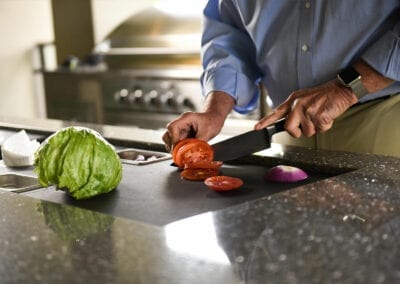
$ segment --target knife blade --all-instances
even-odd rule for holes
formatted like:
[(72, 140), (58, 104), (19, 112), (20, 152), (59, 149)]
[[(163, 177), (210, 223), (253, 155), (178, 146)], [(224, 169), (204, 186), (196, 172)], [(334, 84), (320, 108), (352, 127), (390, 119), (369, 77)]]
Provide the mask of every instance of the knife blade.
[(238, 158), (243, 157), (262, 150), (269, 148), (271, 145), (271, 139), (274, 134), (280, 132), (285, 131), (284, 124), (285, 126), (286, 119), (284, 118), (265, 128), (260, 130), (252, 130), (236, 136), (227, 139), (211, 145), (214, 151), (214, 160), (225, 161), (233, 160)]

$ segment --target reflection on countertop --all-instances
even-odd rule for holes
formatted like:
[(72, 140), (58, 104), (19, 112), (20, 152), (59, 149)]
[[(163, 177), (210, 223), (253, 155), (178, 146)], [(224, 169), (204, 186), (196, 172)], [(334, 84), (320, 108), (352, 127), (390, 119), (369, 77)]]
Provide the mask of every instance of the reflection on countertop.
[[(0, 249), (2, 256), (0, 267), (0, 278), (2, 283), (206, 283), (400, 283), (400, 158), (373, 155), (324, 151), (275, 145), (272, 149), (249, 158), (253, 161), (269, 163), (289, 163), (301, 166), (305, 165), (326, 169), (342, 169), (342, 174), (223, 209), (197, 215), (161, 226), (157, 226), (95, 212), (71, 206), (56, 204), (0, 190)], [(111, 138), (128, 139), (152, 146), (156, 143), (146, 130), (136, 129), (124, 129), (124, 135), (118, 127), (100, 126)], [(41, 128), (45, 129), (60, 128), (63, 122), (55, 121), (39, 122), (0, 120), (0, 126), (6, 127)]]

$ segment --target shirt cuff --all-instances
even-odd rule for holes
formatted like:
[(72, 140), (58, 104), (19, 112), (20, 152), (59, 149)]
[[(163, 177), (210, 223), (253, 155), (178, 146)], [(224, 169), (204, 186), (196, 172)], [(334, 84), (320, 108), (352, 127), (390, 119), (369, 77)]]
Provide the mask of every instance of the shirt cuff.
[(213, 68), (205, 71), (202, 76), (201, 80), (203, 89), (203, 95), (207, 96), (211, 91), (223, 91), (233, 97), (236, 103), (235, 110), (241, 113), (247, 113), (257, 108), (259, 91), (257, 83), (250, 80), (243, 74), (229, 68), (220, 67), (218, 68)]
[(400, 81), (400, 37), (394, 31), (389, 31), (366, 51), (362, 56), (363, 61), (364, 60), (377, 71), (387, 78), (390, 78), (396, 81)]

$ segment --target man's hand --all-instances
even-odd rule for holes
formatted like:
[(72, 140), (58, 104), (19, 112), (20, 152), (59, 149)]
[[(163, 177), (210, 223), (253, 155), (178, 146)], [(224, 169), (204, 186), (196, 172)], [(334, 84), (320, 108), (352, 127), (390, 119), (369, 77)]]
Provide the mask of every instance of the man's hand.
[[(336, 79), (315, 88), (301, 90), (293, 92), (286, 101), (276, 108), (273, 113), (264, 117), (255, 125), (255, 129), (261, 129), (273, 123), (280, 118), (286, 117), (286, 123), (285, 128), (293, 137), (299, 137), (302, 135), (309, 137), (315, 134), (324, 132), (331, 128), (334, 121), (337, 118), (358, 101), (351, 89), (344, 86)], [(393, 84), (394, 80), (383, 76), (361, 59), (352, 66), (362, 75), (362, 83), (370, 93), (376, 92)]]
[(286, 122), (285, 127), (288, 133), (297, 138), (302, 135), (309, 137), (317, 133), (325, 132), (332, 127), (334, 120), (342, 114), (349, 108), (359, 100), (350, 89), (342, 85), (337, 80), (333, 80), (315, 88), (300, 90), (293, 92), (286, 101), (276, 108), (273, 113), (263, 118), (255, 125), (255, 129), (261, 129), (271, 124), (281, 118), (286, 117)]
[(173, 146), (174, 145), (181, 140), (187, 138), (196, 138), (208, 141), (217, 135), (221, 130), (224, 124), (226, 118), (232, 109), (235, 103), (232, 97), (225, 93), (216, 91), (208, 95), (205, 104), (203, 112), (188, 112), (184, 113), (167, 125), (167, 129), (162, 138), (168, 151), (171, 151)]
[(170, 151), (175, 144), (181, 140), (187, 138), (197, 138), (206, 141), (210, 140), (218, 134), (223, 126), (224, 120), (220, 118), (216, 115), (212, 113), (189, 112), (185, 112), (176, 119), (167, 124), (167, 130), (164, 134), (162, 138), (165, 144), (167, 150)]

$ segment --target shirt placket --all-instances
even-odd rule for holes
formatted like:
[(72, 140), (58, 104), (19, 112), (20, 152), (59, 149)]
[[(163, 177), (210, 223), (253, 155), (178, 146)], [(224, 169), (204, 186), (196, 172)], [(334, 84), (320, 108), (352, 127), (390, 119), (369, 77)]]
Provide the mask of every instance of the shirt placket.
[(312, 51), (313, 53), (312, 36), (313, 10), (314, 2), (310, 0), (304, 1), (299, 1), (301, 6), (299, 7), (300, 11), (300, 15), (298, 32), (297, 53), (297, 68), (298, 80), (299, 88), (303, 88), (310, 85), (313, 81), (312, 64)]

